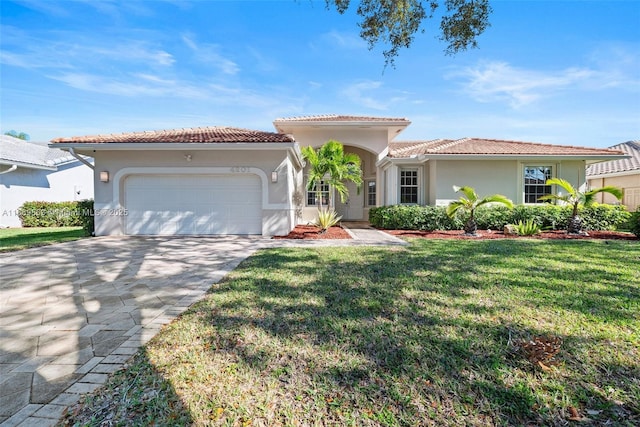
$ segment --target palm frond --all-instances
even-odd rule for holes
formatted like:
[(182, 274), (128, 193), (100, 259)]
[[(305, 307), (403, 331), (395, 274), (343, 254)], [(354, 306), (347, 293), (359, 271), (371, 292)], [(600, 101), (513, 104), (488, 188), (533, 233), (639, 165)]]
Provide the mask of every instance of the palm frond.
[(591, 204), (595, 201), (595, 195), (599, 193), (607, 193), (612, 195), (619, 200), (621, 200), (623, 196), (623, 192), (620, 188), (612, 186), (604, 186), (606, 187), (597, 188), (590, 191), (584, 193), (585, 198), (584, 203), (587, 206)]
[(478, 195), (472, 187), (466, 186), (459, 187), (454, 185), (453, 187), (455, 192), (462, 192), (466, 197), (469, 201), (474, 202), (478, 199)]
[(460, 209), (465, 209), (469, 205), (463, 201), (459, 200), (456, 201), (454, 201), (450, 202), (446, 209), (446, 212), (449, 217), (451, 217)]
[(577, 191), (567, 180), (560, 178), (551, 178), (546, 181), (545, 185), (555, 185), (560, 187), (564, 189), (570, 195), (575, 197), (577, 193)]
[(480, 206), (484, 204), (494, 203), (498, 203), (503, 204), (509, 208), (513, 208), (513, 203), (510, 199), (503, 195), (499, 194), (494, 194), (496, 195), (487, 196), (482, 199), (478, 202), (476, 206)]

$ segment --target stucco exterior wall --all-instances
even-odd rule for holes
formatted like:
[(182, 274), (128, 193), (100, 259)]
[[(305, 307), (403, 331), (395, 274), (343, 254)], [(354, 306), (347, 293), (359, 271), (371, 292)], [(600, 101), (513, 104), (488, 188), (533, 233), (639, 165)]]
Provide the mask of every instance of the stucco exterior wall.
[[(136, 174), (254, 174), (260, 177), (263, 190), (263, 236), (286, 234), (295, 226), (296, 220), (295, 208), (293, 201), (294, 166), (286, 150), (258, 150), (252, 151), (247, 150), (173, 151), (102, 151), (95, 153), (96, 170), (95, 185), (95, 206), (97, 211), (105, 212), (105, 215), (96, 215), (96, 235), (124, 235), (124, 216), (118, 212), (124, 208), (125, 177)], [(99, 176), (101, 171), (108, 171), (110, 178), (108, 183), (100, 182)], [(277, 183), (272, 182), (271, 175), (275, 171), (278, 177)]]
[(93, 182), (93, 170), (80, 162), (75, 161), (59, 166), (57, 171), (30, 169), (19, 167), (15, 171), (0, 175), (0, 222), (1, 226), (20, 227), (21, 223), (17, 211), (22, 204), (29, 201), (42, 201), (55, 202), (72, 201), (93, 198), (94, 193)]
[(446, 205), (452, 200), (456, 200), (461, 196), (453, 190), (453, 185), (473, 187), (480, 197), (495, 194), (502, 194), (515, 202), (518, 198), (519, 189), (518, 176), (519, 163), (515, 160), (495, 161), (471, 161), (438, 160), (429, 162), (435, 173), (429, 175), (430, 180), (436, 179), (434, 184), (429, 186), (432, 190), (429, 195), (429, 205)]
[[(588, 180), (589, 188), (592, 189), (608, 186), (613, 186), (621, 188), (623, 191), (623, 199), (621, 203), (626, 206), (628, 210), (632, 212), (637, 210), (640, 206), (640, 171), (639, 173), (624, 175), (607, 177), (591, 178)], [(616, 204), (620, 203), (616, 198), (609, 194), (605, 193), (600, 193), (596, 196), (596, 200), (600, 203)]]
[(447, 205), (453, 200), (457, 200), (460, 195), (453, 190), (453, 185), (473, 187), (480, 196), (496, 194), (501, 194), (509, 198), (515, 203), (523, 203), (524, 197), (524, 167), (529, 166), (551, 166), (553, 176), (564, 178), (576, 186), (582, 186), (585, 181), (585, 161), (562, 161), (545, 159), (539, 160), (459, 160), (431, 159), (423, 163), (395, 163), (388, 166), (382, 171), (385, 181), (384, 187), (385, 191), (383, 204), (399, 204), (399, 173), (404, 168), (417, 168), (419, 172), (419, 180), (421, 187), (419, 191), (419, 203), (433, 205)]
[(388, 144), (387, 129), (369, 129), (365, 128), (347, 129), (332, 129), (329, 127), (320, 127), (318, 128), (300, 129), (295, 132), (295, 138), (301, 147), (308, 146), (319, 147), (331, 139), (341, 142), (345, 147), (348, 146), (356, 148), (360, 148), (371, 152), (380, 153), (386, 149)]

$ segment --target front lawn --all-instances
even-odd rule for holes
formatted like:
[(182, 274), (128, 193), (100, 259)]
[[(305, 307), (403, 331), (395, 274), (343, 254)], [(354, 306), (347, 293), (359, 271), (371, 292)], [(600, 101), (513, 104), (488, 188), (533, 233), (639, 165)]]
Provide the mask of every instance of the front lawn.
[(87, 236), (82, 227), (49, 227), (47, 228), (41, 227), (17, 228), (0, 229), (0, 252), (4, 252), (15, 251), (33, 247), (41, 246), (73, 240), (76, 240)]
[(207, 297), (166, 328), (135, 356), (127, 370), (116, 373), (105, 387), (79, 407), (69, 409), (66, 424), (87, 425), (248, 425), (391, 425), (476, 426), (497, 425), (566, 425), (573, 419), (584, 425), (636, 426), (640, 421), (640, 248), (638, 242), (514, 240), (457, 241), (415, 239), (405, 248), (331, 248), (262, 250), (244, 262), (223, 281), (213, 286)]

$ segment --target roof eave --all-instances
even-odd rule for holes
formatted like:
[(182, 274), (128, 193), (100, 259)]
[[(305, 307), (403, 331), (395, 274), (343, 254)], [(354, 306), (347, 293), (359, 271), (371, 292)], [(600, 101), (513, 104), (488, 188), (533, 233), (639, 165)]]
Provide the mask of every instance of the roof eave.
[(621, 155), (579, 155), (541, 154), (441, 154), (430, 153), (403, 157), (391, 157), (392, 160), (405, 160), (418, 158), (423, 161), (428, 159), (463, 160), (489, 160), (493, 159), (500, 160), (537, 160), (535, 159), (548, 160), (554, 159), (561, 160), (582, 160), (595, 162), (620, 159), (626, 157)]
[(403, 126), (405, 127), (410, 125), (411, 121), (404, 119), (399, 119), (397, 120), (320, 120), (275, 120), (273, 123), (276, 128), (283, 124), (294, 127), (307, 127), (311, 126), (316, 127), (341, 126), (359, 127), (366, 126), (377, 126), (381, 127), (396, 126)]
[(616, 177), (634, 175), (640, 175), (640, 168), (634, 169), (625, 171), (611, 172), (595, 174), (589, 174), (588, 170), (586, 175), (588, 179), (611, 178)]
[(35, 164), (24, 162), (8, 160), (9, 159), (0, 159), (0, 165), (6, 165), (11, 166), (15, 165), (19, 167), (31, 169), (41, 170), (56, 171), (57, 167), (55, 166), (51, 166)]
[(159, 142), (147, 143), (145, 142), (135, 143), (73, 143), (57, 142), (48, 145), (51, 147), (65, 150), (71, 148), (77, 151), (87, 152), (88, 151), (127, 151), (146, 150), (150, 149), (162, 151), (166, 151), (183, 150), (187, 149), (192, 150), (221, 150), (225, 149), (246, 150), (263, 150), (286, 149), (294, 147), (297, 143), (293, 142), (237, 142), (215, 143), (166, 143)]
[(358, 121), (319, 121), (307, 120), (305, 121), (274, 121), (273, 125), (279, 133), (289, 134), (293, 134), (295, 129), (304, 129), (339, 128), (374, 128), (387, 130), (387, 140), (391, 141), (412, 123), (407, 120), (373, 121), (360, 120)]

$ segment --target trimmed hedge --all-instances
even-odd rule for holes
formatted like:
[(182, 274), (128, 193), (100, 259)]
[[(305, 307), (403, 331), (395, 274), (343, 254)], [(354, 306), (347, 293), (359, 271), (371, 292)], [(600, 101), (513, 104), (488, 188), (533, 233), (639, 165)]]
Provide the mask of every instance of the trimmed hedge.
[(87, 235), (94, 235), (95, 229), (95, 223), (94, 219), (95, 215), (94, 208), (94, 201), (91, 199), (87, 199), (76, 202), (79, 210), (80, 210), (80, 218), (81, 224)]
[(19, 208), (18, 213), (21, 223), (23, 227), (63, 227), (82, 226), (89, 235), (93, 232), (93, 200), (81, 200), (83, 201), (60, 202), (48, 202), (40, 201), (26, 202)]
[(629, 220), (629, 228), (631, 232), (632, 233), (639, 238), (640, 238), (640, 206), (637, 211), (632, 213), (631, 216)]
[[(429, 231), (438, 230), (462, 230), (464, 225), (465, 213), (461, 212), (450, 218), (446, 215), (446, 206), (437, 206), (396, 205), (371, 208), (369, 212), (369, 221), (374, 227), (386, 229), (421, 230)], [(504, 206), (487, 207), (483, 206), (476, 210), (476, 220), (479, 229), (502, 230), (506, 224), (516, 224), (520, 221), (524, 222), (531, 220), (543, 229), (560, 230), (566, 228), (567, 223), (571, 216), (571, 207), (546, 204), (542, 205), (518, 205), (511, 209)], [(603, 204), (596, 204), (581, 209), (580, 215), (585, 230), (615, 230), (617, 226), (627, 222), (631, 214), (622, 206), (615, 206)]]

